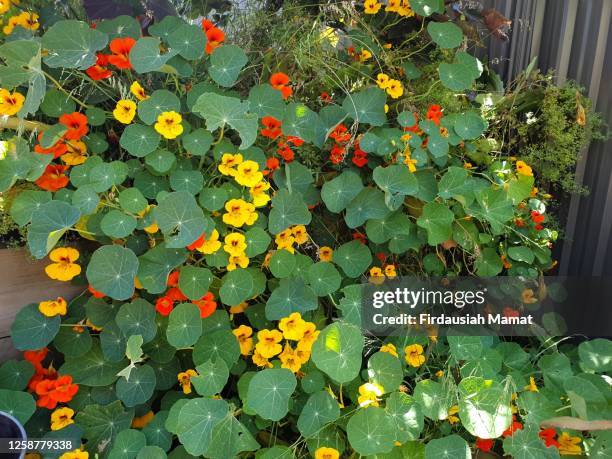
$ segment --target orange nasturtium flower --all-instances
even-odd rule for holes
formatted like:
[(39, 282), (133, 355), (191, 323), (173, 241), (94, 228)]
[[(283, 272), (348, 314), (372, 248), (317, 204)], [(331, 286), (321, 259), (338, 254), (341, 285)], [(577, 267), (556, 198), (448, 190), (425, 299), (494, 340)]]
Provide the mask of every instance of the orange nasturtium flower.
[(141, 429), (147, 426), (154, 417), (155, 416), (154, 412), (150, 410), (151, 411), (149, 411), (143, 415), (138, 417), (134, 417), (131, 424), (131, 427), (137, 429)]
[(40, 188), (49, 191), (55, 192), (67, 186), (69, 182), (69, 177), (65, 173), (69, 168), (70, 166), (53, 164), (48, 164), (43, 173), (35, 182)]
[(533, 176), (533, 172), (531, 167), (524, 162), (525, 161), (520, 161), (520, 160), (516, 162), (516, 169), (518, 174), (526, 176)]
[(405, 359), (408, 364), (414, 367), (419, 367), (424, 364), (426, 359), (422, 352), (424, 352), (423, 347), (419, 344), (413, 344), (408, 346), (404, 349), (405, 353)]
[(59, 123), (63, 124), (67, 129), (66, 133), (64, 134), (64, 138), (68, 140), (79, 140), (88, 133), (89, 129), (87, 123), (88, 125), (88, 120), (87, 116), (78, 112), (74, 112), (70, 114), (65, 114), (61, 115), (59, 119)]
[(190, 394), (192, 390), (191, 387), (191, 378), (199, 374), (193, 369), (189, 369), (184, 372), (180, 372), (177, 376), (178, 381), (182, 388), (184, 394)]
[(108, 57), (109, 63), (120, 69), (131, 69), (132, 67), (129, 57), (129, 53), (137, 41), (130, 37), (124, 37), (122, 38), (116, 38), (111, 41), (109, 47), (113, 54)]
[(0, 115), (5, 115), (10, 116), (14, 115), (20, 111), (26, 98), (23, 95), (16, 91), (12, 93), (5, 89), (0, 89)]
[(77, 249), (66, 247), (53, 249), (49, 255), (50, 260), (55, 262), (46, 266), (45, 269), (46, 274), (52, 279), (63, 281), (69, 281), (81, 273), (81, 266), (75, 263), (74, 263), (79, 257), (79, 253)]
[(334, 250), (329, 247), (325, 246), (319, 248), (318, 253), (320, 261), (325, 262), (331, 262), (333, 257), (333, 251)]
[(58, 403), (65, 403), (71, 401), (73, 397), (79, 390), (79, 386), (72, 383), (72, 377), (68, 375), (64, 375), (54, 380), (46, 379), (39, 382), (36, 386), (35, 392), (38, 395), (37, 406), (49, 409), (55, 409)]
[(44, 315), (48, 317), (53, 317), (57, 315), (64, 316), (67, 312), (67, 303), (65, 299), (59, 296), (56, 300), (43, 301), (39, 303), (39, 311)]
[(51, 431), (60, 430), (69, 425), (74, 423), (73, 417), (74, 415), (74, 410), (68, 407), (63, 407), (55, 410), (51, 415)]

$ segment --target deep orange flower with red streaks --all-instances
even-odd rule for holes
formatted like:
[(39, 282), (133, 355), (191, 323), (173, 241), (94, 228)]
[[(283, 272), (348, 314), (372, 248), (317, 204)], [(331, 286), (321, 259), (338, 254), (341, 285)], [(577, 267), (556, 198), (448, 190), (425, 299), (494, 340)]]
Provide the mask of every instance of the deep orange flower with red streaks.
[(346, 151), (344, 147), (340, 145), (336, 144), (335, 144), (330, 151), (330, 161), (334, 164), (338, 164), (343, 161), (345, 154)]
[(417, 113), (413, 113), (415, 120), (415, 124), (412, 126), (404, 127), (404, 131), (412, 132), (417, 133), (421, 130), (420, 129), (418, 122), (418, 115)]
[(352, 161), (357, 167), (361, 168), (365, 166), (368, 162), (367, 155), (367, 153), (362, 150), (355, 150), (353, 153)]
[(204, 318), (208, 317), (213, 314), (217, 307), (217, 304), (214, 296), (211, 292), (207, 292), (201, 299), (192, 301), (192, 303), (196, 305), (200, 311), (200, 317)]
[(34, 182), (43, 190), (55, 192), (67, 186), (69, 182), (69, 177), (65, 173), (69, 168), (69, 166), (63, 165), (51, 164), (46, 167), (44, 173)]
[(516, 417), (517, 416), (513, 415), (513, 421), (509, 428), (505, 430), (502, 434), (503, 438), (509, 437), (513, 435), (515, 431), (523, 429), (523, 424), (517, 421), (516, 422)]
[(156, 310), (160, 315), (164, 316), (168, 316), (173, 309), (174, 307), (174, 302), (169, 298), (165, 296), (158, 298), (156, 302)]
[(293, 93), (293, 89), (289, 86), (284, 86), (280, 88), (280, 90), (282, 95), (285, 100), (289, 98)]
[(104, 298), (106, 295), (103, 293), (94, 289), (91, 285), (88, 286), (88, 290), (92, 295), (93, 297), (98, 298)]
[(352, 135), (348, 132), (348, 128), (342, 123), (339, 123), (329, 135), (329, 137), (336, 141), (336, 142), (341, 144), (349, 141)]
[(271, 116), (266, 116), (261, 119), (261, 122), (264, 127), (260, 132), (262, 136), (272, 139), (276, 139), (278, 137), (282, 134), (281, 125), (281, 121)]
[(167, 286), (172, 287), (176, 287), (178, 286), (179, 278), (179, 271), (175, 270), (176, 271), (171, 272), (167, 280)]
[(50, 365), (48, 368), (40, 367), (40, 369), (36, 369), (36, 372), (28, 382), (28, 391), (35, 392), (37, 384), (44, 380), (53, 380), (57, 379), (58, 375), (56, 370)]
[(214, 23), (211, 21), (207, 19), (203, 19), (202, 22), (202, 28), (205, 32), (215, 27)]
[(192, 251), (197, 249), (201, 247), (204, 243), (205, 242), (206, 234), (202, 233), (200, 237), (186, 247), (187, 249)]
[(79, 388), (78, 384), (73, 384), (71, 375), (64, 375), (55, 380), (44, 380), (38, 383), (35, 390), (36, 394), (38, 395), (37, 406), (49, 409), (54, 409), (58, 403), (65, 403), (71, 401), (74, 395), (78, 392)]
[(492, 448), (495, 442), (491, 439), (485, 439), (477, 438), (476, 442), (475, 444), (477, 448), (484, 452), (489, 452)]
[(86, 73), (91, 79), (96, 81), (109, 78), (112, 76), (112, 71), (107, 68), (109, 64), (109, 56), (104, 54), (98, 53), (96, 63), (92, 66), (86, 69)]
[(531, 214), (531, 219), (534, 223), (538, 224), (542, 223), (545, 219), (545, 216), (539, 212), (537, 211), (532, 211)]
[(547, 448), (548, 447), (554, 447), (558, 448), (559, 444), (557, 440), (555, 440), (555, 438), (557, 434), (556, 430), (553, 428), (548, 428), (540, 431), (538, 435), (544, 442)]
[(367, 239), (366, 235), (358, 231), (355, 231), (352, 235), (353, 239), (358, 241), (365, 245), (367, 243)]
[(207, 42), (205, 50), (208, 55), (212, 54), (214, 50), (218, 47), (223, 43), (225, 39), (225, 35), (223, 31), (217, 27), (213, 27), (205, 31), (207, 38)]
[(290, 143), (297, 147), (301, 146), (304, 144), (304, 140), (298, 137), (294, 136), (286, 136), (286, 142), (289, 143)]
[(45, 369), (42, 367), (42, 363), (46, 357), (48, 353), (49, 349), (46, 347), (38, 350), (30, 350), (23, 353), (24, 360), (29, 362), (34, 366), (36, 373), (41, 372)]
[(322, 92), (319, 97), (322, 103), (331, 103), (332, 101), (332, 97), (326, 92)]
[(277, 152), (283, 159), (286, 163), (288, 163), (294, 160), (294, 153), (288, 146), (284, 146), (284, 147), (278, 149)]
[(109, 63), (120, 69), (130, 69), (133, 68), (129, 59), (129, 54), (132, 48), (135, 44), (136, 40), (130, 37), (124, 37), (122, 38), (116, 38), (111, 41), (109, 47), (113, 54), (108, 57)]
[(290, 80), (288, 75), (282, 72), (276, 72), (271, 75), (269, 81), (270, 85), (275, 89), (279, 89), (283, 86), (289, 84)]
[(272, 171), (273, 171), (279, 168), (280, 167), (280, 163), (278, 159), (274, 157), (268, 157), (266, 161), (266, 168)]
[(43, 148), (40, 144), (42, 137), (43, 133), (42, 132), (38, 134), (37, 141), (38, 139), (39, 144), (35, 145), (34, 150), (36, 153), (43, 154), (53, 154), (54, 159), (60, 157), (68, 151), (68, 148), (64, 141), (60, 139), (55, 144), (48, 148)]
[(440, 124), (440, 120), (443, 116), (442, 109), (440, 105), (438, 105), (434, 104), (430, 106), (426, 115), (426, 119), (434, 122), (434, 124), (438, 125)]
[(87, 124), (88, 120), (87, 116), (78, 112), (74, 112), (70, 114), (65, 114), (61, 115), (58, 122), (67, 127), (68, 131), (64, 134), (64, 138), (70, 140), (80, 140), (83, 136), (87, 135), (89, 129)]
[(178, 287), (172, 287), (166, 292), (165, 297), (175, 302), (179, 302), (188, 300), (188, 299)]

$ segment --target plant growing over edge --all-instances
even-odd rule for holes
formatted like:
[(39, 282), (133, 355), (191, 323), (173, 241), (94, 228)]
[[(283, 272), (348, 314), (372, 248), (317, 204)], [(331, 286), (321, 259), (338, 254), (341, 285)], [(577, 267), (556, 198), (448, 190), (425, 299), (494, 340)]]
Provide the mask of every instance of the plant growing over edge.
[[(124, 16), (91, 25), (77, 20), (63, 20), (40, 27), (34, 12), (15, 14), (0, 52), (1, 112), (6, 157), (0, 162), (0, 190), (19, 189), (10, 211), (14, 221), (27, 228), (28, 247), (35, 258), (50, 257), (46, 272), (53, 280), (81, 282), (85, 292), (70, 303), (61, 297), (26, 306), (16, 317), (11, 338), (26, 360), (5, 362), (0, 368), (0, 409), (14, 414), (36, 437), (72, 439), (78, 448), (62, 455), (63, 459), (91, 457), (308, 457), (470, 457), (473, 449), (494, 450), (519, 457), (559, 457), (559, 453), (596, 452), (609, 448), (606, 434), (579, 435), (568, 428), (539, 430), (541, 421), (560, 413), (594, 419), (609, 417), (608, 383), (600, 376), (609, 372), (610, 340), (594, 340), (563, 352), (551, 339), (544, 351), (491, 337), (402, 337), (382, 341), (364, 337), (360, 328), (361, 278), (381, 280), (403, 274), (478, 275), (516, 274), (535, 279), (552, 264), (549, 247), (555, 234), (546, 229), (547, 197), (535, 189), (532, 168), (520, 159), (488, 161), (481, 148), (488, 122), (464, 94), (480, 76), (482, 64), (461, 49), (464, 37), (457, 25), (427, 20), (440, 4), (434, 0), (382, 4), (368, 1), (364, 6), (365, 21), (402, 20), (417, 13), (423, 20), (422, 36), (440, 48), (436, 83), (457, 94), (453, 111), (436, 104), (421, 104), (410, 87), (421, 76), (414, 63), (397, 64), (391, 51), (366, 29), (351, 30), (352, 47), (337, 49), (338, 58), (355, 60), (360, 75), (347, 95), (321, 96), (316, 104), (300, 102), (299, 75), (288, 75), (281, 67), (257, 76), (262, 83), (243, 88), (239, 81), (250, 79), (249, 54), (227, 40), (223, 31), (205, 19), (200, 26), (172, 16), (150, 26), (145, 37), (135, 19)], [(533, 290), (518, 293), (512, 315), (539, 299)], [(319, 156), (310, 169), (300, 159)], [(39, 189), (21, 189), (29, 181)], [(359, 65), (375, 58), (379, 65)]]

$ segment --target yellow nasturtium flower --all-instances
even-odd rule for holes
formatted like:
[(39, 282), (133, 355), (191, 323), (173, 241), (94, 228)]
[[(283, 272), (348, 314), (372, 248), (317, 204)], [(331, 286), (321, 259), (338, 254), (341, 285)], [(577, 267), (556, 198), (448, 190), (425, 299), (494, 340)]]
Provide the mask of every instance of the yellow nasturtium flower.
[(253, 348), (253, 339), (252, 337), (253, 331), (251, 327), (245, 325), (241, 325), (236, 329), (232, 330), (232, 332), (237, 339), (240, 347), (240, 351), (242, 355), (246, 356), (250, 354)]
[(184, 372), (180, 372), (177, 376), (178, 381), (182, 388), (184, 394), (190, 394), (192, 390), (191, 387), (191, 378), (199, 374), (193, 369), (189, 369)]
[(334, 250), (329, 247), (325, 246), (319, 248), (318, 252), (319, 258), (320, 261), (325, 262), (331, 262), (333, 257), (333, 251)]
[(379, 73), (377, 76), (377, 84), (380, 89), (386, 89), (388, 86), (390, 80), (389, 76), (383, 73)]
[(16, 91), (12, 93), (5, 89), (0, 89), (0, 115), (12, 116), (18, 113), (21, 109), (26, 98), (23, 95)]
[(39, 303), (39, 311), (47, 317), (53, 317), (59, 315), (64, 316), (67, 312), (67, 303), (65, 299), (61, 297), (56, 298), (58, 299), (47, 301), (43, 301)]
[(234, 176), (236, 173), (236, 167), (243, 162), (243, 157), (240, 153), (235, 154), (227, 153), (223, 153), (221, 160), (221, 164), (219, 164), (218, 169), (223, 175), (230, 176)]
[(340, 455), (339, 451), (334, 448), (328, 447), (319, 447), (315, 452), (315, 459), (339, 459)]
[(238, 256), (243, 255), (247, 247), (246, 240), (244, 235), (239, 233), (231, 233), (226, 235), (224, 239), (225, 244), (223, 248), (225, 252), (226, 252), (232, 256)]
[(426, 358), (423, 354), (424, 350), (420, 344), (411, 344), (413, 345), (406, 346), (404, 350), (405, 354), (405, 359), (407, 363), (413, 367), (417, 368), (421, 366), (425, 363)]
[(55, 431), (60, 430), (69, 425), (74, 423), (73, 417), (75, 413), (74, 410), (68, 407), (63, 407), (57, 409), (51, 413), (51, 430)]
[(293, 227), (292, 226), (291, 231), (296, 243), (300, 246), (308, 241), (308, 234), (305, 226), (303, 225), (297, 225)]
[(279, 323), (279, 328), (283, 333), (284, 339), (298, 341), (302, 339), (304, 335), (306, 328), (306, 321), (303, 320), (299, 312), (295, 312), (286, 317), (281, 319)]
[(163, 112), (158, 116), (157, 121), (154, 126), (155, 130), (166, 139), (174, 139), (179, 136), (183, 133), (182, 116), (178, 113), (174, 111), (170, 111), (168, 112)]
[(559, 444), (558, 448), (560, 455), (582, 455), (582, 450), (579, 444), (581, 443), (582, 439), (576, 436), (572, 436), (567, 432), (563, 432), (558, 436), (557, 440)]
[(136, 103), (131, 100), (123, 99), (118, 101), (114, 110), (113, 111), (113, 115), (116, 120), (124, 124), (130, 124), (133, 120), (136, 114)]
[(253, 225), (257, 219), (258, 215), (253, 204), (240, 199), (232, 199), (225, 203), (225, 209), (227, 213), (223, 214), (222, 218), (224, 223), (238, 228), (244, 225)]
[(380, 397), (384, 394), (384, 388), (378, 384), (369, 382), (360, 386), (358, 390), (359, 394), (358, 399), (358, 403), (360, 407), (379, 406)]
[(265, 192), (270, 189), (270, 183), (263, 181), (261, 181), (250, 188), (249, 192), (251, 196), (253, 201), (253, 205), (256, 207), (262, 207), (266, 205), (270, 200), (270, 196)]
[(140, 101), (148, 99), (149, 97), (146, 93), (144, 89), (140, 84), (138, 81), (135, 81), (131, 84), (130, 88), (130, 92)]
[(257, 162), (251, 160), (247, 160), (239, 164), (236, 169), (236, 174), (233, 176), (237, 183), (243, 186), (249, 187), (249, 188), (254, 186), (261, 182), (263, 178), (263, 173), (259, 170), (259, 166)]
[(526, 176), (533, 176), (533, 173), (532, 168), (523, 161), (520, 160), (516, 162), (516, 169), (518, 174)]
[(460, 419), (457, 415), (459, 411), (459, 407), (456, 405), (452, 405), (447, 412), (447, 419), (450, 424), (454, 424), (459, 423)]
[(230, 255), (226, 269), (229, 271), (233, 271), (238, 267), (244, 268), (248, 267), (250, 259), (244, 254), (242, 253), (238, 255)]
[(310, 349), (318, 337), (321, 331), (316, 330), (316, 324), (309, 322), (305, 322), (305, 324), (303, 327), (303, 333), (302, 337), (299, 341), (299, 343), (302, 347)]
[(279, 356), (281, 363), (281, 368), (285, 368), (288, 369), (294, 373), (296, 373), (300, 370), (302, 363), (301, 359), (296, 352), (287, 342), (283, 351)]
[(89, 453), (86, 451), (79, 449), (75, 449), (75, 450), (64, 453), (58, 458), (60, 459), (89, 459)]
[(209, 238), (205, 238), (204, 243), (199, 247), (195, 249), (204, 254), (209, 255), (214, 253), (221, 248), (221, 243), (219, 240), (219, 235), (218, 230), (214, 229)]
[(396, 99), (402, 96), (404, 91), (403, 85), (402, 84), (399, 80), (391, 79), (390, 79), (387, 84), (386, 88), (385, 88), (388, 95), (394, 99)]
[(268, 368), (272, 368), (273, 366), (269, 361), (269, 360), (261, 355), (256, 348), (254, 353), (253, 354), (252, 359), (253, 363), (259, 367)]
[(534, 392), (539, 392), (539, 390), (535, 382), (535, 380), (533, 376), (530, 376), (529, 380), (529, 384), (523, 388), (527, 391)]
[(394, 357), (398, 357), (398, 353), (395, 345), (391, 343), (388, 343), (380, 347), (379, 351), (382, 352), (388, 353), (394, 356)]
[(367, 14), (374, 14), (378, 13), (378, 12), (382, 6), (383, 5), (377, 1), (379, 0), (365, 0), (364, 5), (364, 13)]
[(282, 351), (282, 345), (278, 343), (283, 339), (282, 333), (277, 330), (272, 330), (264, 329), (258, 332), (257, 337), (258, 341), (255, 348), (257, 354), (263, 358), (268, 359), (277, 355)]
[(295, 243), (295, 238), (290, 228), (288, 228), (278, 234), (275, 238), (275, 242), (278, 249), (285, 249), (292, 253), (294, 252), (293, 247), (294, 241)]
[(63, 281), (69, 281), (81, 273), (81, 266), (75, 263), (74, 263), (79, 257), (79, 251), (73, 248), (63, 247), (65, 248), (57, 248), (51, 251), (49, 258), (53, 263), (46, 266), (45, 269), (46, 274), (52, 279)]

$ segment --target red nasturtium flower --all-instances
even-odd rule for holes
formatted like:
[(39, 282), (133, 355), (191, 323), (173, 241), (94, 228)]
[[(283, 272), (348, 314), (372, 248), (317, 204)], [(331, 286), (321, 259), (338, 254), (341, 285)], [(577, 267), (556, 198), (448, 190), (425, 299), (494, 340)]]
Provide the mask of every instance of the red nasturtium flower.
[(185, 301), (188, 299), (178, 287), (171, 287), (166, 293), (166, 297), (175, 302)]
[(532, 211), (531, 214), (531, 219), (534, 223), (538, 224), (542, 223), (545, 219), (545, 216), (539, 212), (537, 211)]
[(355, 141), (352, 162), (358, 167), (363, 167), (368, 163), (367, 154), (365, 151), (361, 150), (359, 143), (359, 141)]
[(332, 97), (326, 92), (322, 92), (319, 97), (322, 103), (331, 103), (332, 101)]
[(186, 247), (187, 249), (192, 251), (197, 249), (203, 245), (205, 241), (206, 234), (202, 232), (201, 236), (192, 243)]
[(544, 442), (547, 448), (548, 447), (554, 447), (558, 448), (559, 447), (559, 443), (558, 442), (555, 438), (557, 434), (555, 429), (553, 428), (548, 428), (540, 431), (538, 435)]
[(440, 119), (441, 119), (443, 115), (441, 106), (435, 104), (430, 106), (426, 115), (427, 120), (433, 121), (438, 127), (440, 123)]
[(217, 307), (217, 304), (214, 296), (211, 292), (207, 292), (201, 299), (192, 301), (192, 303), (196, 305), (200, 311), (200, 317), (204, 318), (208, 317), (213, 314)]
[(271, 116), (266, 116), (261, 119), (261, 122), (264, 128), (260, 130), (261, 135), (268, 138), (272, 139), (276, 139), (278, 137), (282, 134), (281, 125), (281, 121)]
[(202, 27), (204, 31), (207, 38), (207, 42), (205, 50), (207, 54), (212, 54), (213, 51), (223, 43), (225, 39), (225, 35), (223, 31), (215, 26), (212, 22), (204, 18), (202, 22)]
[(273, 171), (279, 168), (280, 167), (280, 163), (278, 159), (274, 157), (269, 157), (271, 158), (267, 158), (266, 163), (266, 168), (270, 170), (271, 171)]
[(88, 286), (88, 290), (92, 295), (93, 297), (98, 298), (102, 298), (106, 296), (105, 294), (101, 292), (96, 290), (90, 285)]
[(43, 148), (40, 144), (42, 137), (43, 133), (41, 131), (37, 137), (39, 144), (35, 145), (34, 150), (36, 153), (43, 154), (53, 154), (53, 157), (56, 158), (60, 157), (68, 151), (68, 147), (62, 139), (58, 140), (55, 144), (48, 148)]
[(66, 403), (72, 400), (73, 396), (78, 392), (80, 386), (72, 383), (72, 377), (69, 375), (59, 376), (56, 380), (49, 380), (47, 379), (39, 382), (36, 386), (35, 392), (38, 395), (37, 406), (49, 409), (54, 409), (58, 403)]
[(286, 142), (292, 144), (297, 147), (301, 146), (304, 144), (304, 140), (298, 137), (294, 136), (286, 136)]
[(286, 145), (283, 147), (278, 149), (277, 152), (283, 159), (286, 163), (291, 163), (294, 159), (294, 152)]
[(513, 435), (515, 431), (523, 429), (523, 424), (517, 421), (516, 422), (516, 417), (517, 416), (513, 415), (512, 422), (508, 429), (505, 430), (502, 434), (503, 438), (509, 437)]
[(344, 124), (340, 123), (334, 129), (328, 136), (337, 142), (337, 143), (342, 144), (347, 142), (350, 140), (351, 136), (350, 132), (348, 132), (348, 129)]
[(116, 38), (111, 41), (109, 47), (113, 54), (108, 56), (108, 62), (116, 67), (120, 69), (129, 69), (133, 68), (129, 59), (129, 54), (132, 48), (135, 44), (136, 40), (130, 37), (124, 37), (122, 38)]
[(341, 145), (335, 144), (330, 151), (330, 161), (334, 164), (338, 164), (342, 162), (344, 158), (346, 149)]
[(167, 286), (172, 287), (176, 287), (178, 286), (179, 278), (179, 271), (174, 270), (176, 271), (171, 272), (167, 280)]
[(476, 442), (475, 444), (478, 449), (484, 452), (489, 452), (492, 448), (494, 444), (494, 440), (490, 439), (485, 439), (477, 438)]
[(74, 112), (70, 114), (65, 114), (61, 115), (59, 119), (59, 123), (63, 124), (68, 129), (64, 135), (64, 138), (70, 140), (80, 140), (83, 136), (87, 135), (89, 129), (87, 124), (88, 120), (87, 116), (78, 112)]
[(289, 85), (290, 79), (284, 72), (278, 72), (271, 75), (269, 81), (270, 85), (275, 89), (281, 91), (283, 98), (286, 99), (292, 95), (292, 89)]
[(412, 126), (404, 127), (404, 131), (413, 132), (413, 133), (417, 133), (421, 130), (420, 129), (418, 122), (418, 115), (417, 113), (413, 113), (413, 115), (415, 119), (415, 124)]
[(96, 63), (92, 66), (86, 69), (86, 73), (91, 79), (96, 81), (109, 78), (112, 76), (112, 71), (107, 68), (109, 64), (109, 56), (104, 54), (98, 53)]
[(46, 347), (38, 350), (30, 350), (23, 353), (24, 360), (28, 361), (33, 365), (36, 372), (41, 372), (45, 369), (42, 367), (42, 363), (46, 357), (48, 353), (49, 349)]
[(164, 316), (168, 316), (173, 309), (174, 308), (174, 304), (173, 300), (165, 296), (161, 296), (163, 297), (158, 298), (156, 302), (156, 310), (160, 315)]
[(59, 190), (67, 186), (69, 182), (69, 177), (65, 173), (70, 167), (63, 165), (51, 164), (46, 166), (45, 171), (35, 182), (41, 189), (54, 192)]
[(366, 235), (358, 231), (356, 231), (352, 234), (353, 240), (356, 240), (365, 245), (367, 242), (367, 240)]

